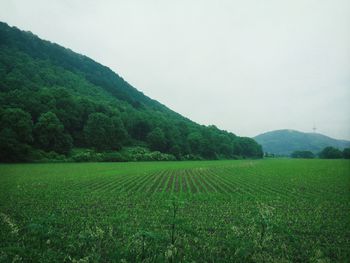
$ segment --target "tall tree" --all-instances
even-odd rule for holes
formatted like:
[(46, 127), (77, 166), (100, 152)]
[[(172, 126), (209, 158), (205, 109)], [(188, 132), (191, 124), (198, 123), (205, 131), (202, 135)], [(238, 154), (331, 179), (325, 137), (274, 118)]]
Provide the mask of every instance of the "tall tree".
[(30, 114), (18, 108), (9, 108), (4, 110), (3, 110), (0, 115), (0, 129), (8, 128), (8, 129), (12, 130), (15, 136), (15, 139), (22, 143), (31, 143), (33, 139), (32, 136), (32, 131), (33, 125), (32, 121), (31, 116)]
[(163, 131), (158, 127), (157, 127), (147, 135), (147, 141), (149, 145), (151, 150), (164, 151), (166, 146), (166, 140)]
[(202, 146), (202, 135), (198, 132), (191, 132), (187, 137), (188, 143), (190, 147), (191, 153), (194, 154), (200, 154)]
[(151, 126), (149, 121), (148, 121), (146, 116), (140, 115), (136, 115), (136, 118), (131, 119), (131, 123), (130, 132), (133, 138), (143, 141), (147, 139), (146, 138), (151, 129)]
[(39, 117), (38, 121), (35, 125), (34, 130), (35, 139), (38, 146), (42, 149), (46, 151), (54, 151), (58, 153), (65, 154), (69, 152), (72, 147), (72, 139), (69, 134), (65, 132), (63, 125), (57, 117), (53, 112), (48, 112), (43, 114)]
[(120, 118), (116, 116), (111, 118), (103, 113), (93, 113), (89, 115), (88, 120), (84, 128), (84, 132), (87, 144), (99, 150), (104, 150), (119, 149), (123, 144), (127, 138), (127, 134)]
[(343, 154), (339, 149), (329, 146), (327, 147), (326, 147), (319, 153), (319, 157), (325, 159), (339, 159), (343, 157)]
[(8, 108), (0, 111), (0, 161), (14, 162), (15, 161), (26, 161), (30, 149), (29, 144), (32, 143), (32, 128), (33, 124), (29, 113), (25, 112), (21, 109), (15, 108)]
[(350, 148), (345, 148), (343, 151), (343, 158), (346, 159), (350, 159)]

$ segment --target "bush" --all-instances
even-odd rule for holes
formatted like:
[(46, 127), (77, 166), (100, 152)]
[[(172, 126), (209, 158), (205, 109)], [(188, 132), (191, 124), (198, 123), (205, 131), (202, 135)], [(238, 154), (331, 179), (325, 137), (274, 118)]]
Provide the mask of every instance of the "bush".
[(102, 153), (101, 156), (103, 162), (125, 162), (129, 160), (125, 157), (125, 156), (118, 152), (104, 152), (106, 153)]
[(345, 148), (343, 151), (343, 158), (346, 159), (350, 159), (350, 148)]
[(183, 160), (203, 160), (203, 159), (200, 155), (192, 154), (188, 154), (183, 156)]
[(319, 157), (325, 159), (339, 159), (343, 157), (343, 153), (338, 149), (330, 146), (325, 148), (319, 153)]
[(69, 161), (78, 162), (116, 162), (139, 161), (175, 161), (176, 157), (171, 154), (162, 153), (158, 151), (151, 152), (147, 148), (139, 147), (131, 147), (118, 152), (114, 151), (102, 152), (97, 152), (91, 149), (86, 149), (76, 148), (71, 151), (71, 155), (67, 158), (65, 155), (59, 154), (53, 151), (47, 152), (33, 148), (31, 148), (28, 156), (27, 161), (38, 162), (65, 162)]
[(96, 153), (95, 151), (91, 150), (83, 150), (85, 151), (81, 151), (74, 153), (73, 153), (72, 157), (71, 157), (73, 161), (78, 162), (99, 162), (103, 160), (102, 155), (101, 153)]
[(150, 157), (150, 160), (155, 161), (172, 161), (176, 160), (176, 157), (174, 155), (162, 153), (158, 151), (153, 151), (155, 152), (151, 152), (148, 156)]
[(137, 146), (139, 147), (133, 147), (125, 148), (120, 152), (122, 157), (124, 160), (129, 161), (170, 161), (177, 160), (175, 156), (171, 154), (162, 153), (158, 151), (153, 151), (152, 153), (149, 149), (142, 147)]
[(310, 151), (294, 151), (291, 155), (292, 158), (298, 158), (311, 159), (315, 157), (315, 155)]
[(70, 160), (65, 156), (65, 155), (54, 152), (55, 151), (45, 152), (45, 151), (33, 148), (31, 148), (27, 161), (32, 162), (66, 162)]

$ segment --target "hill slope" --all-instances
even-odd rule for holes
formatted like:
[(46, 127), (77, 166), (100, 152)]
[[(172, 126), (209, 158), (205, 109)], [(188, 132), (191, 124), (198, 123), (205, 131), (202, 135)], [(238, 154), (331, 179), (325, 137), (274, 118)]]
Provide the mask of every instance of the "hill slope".
[(280, 155), (290, 155), (294, 151), (303, 150), (307, 150), (312, 152), (316, 154), (324, 148), (328, 146), (332, 146), (341, 149), (345, 148), (350, 146), (350, 141), (338, 140), (321, 134), (315, 133), (306, 133), (294, 130), (289, 130), (286, 129), (282, 130), (277, 130), (261, 134), (253, 138), (262, 145), (265, 152), (272, 153)]
[(142, 146), (144, 148), (169, 154), (177, 159), (203, 158), (208, 159), (246, 157), (260, 157), (262, 153), (261, 146), (251, 139), (236, 136), (232, 133), (220, 130), (214, 126), (203, 126), (195, 123), (145, 95), (136, 89), (111, 70), (87, 57), (48, 41), (43, 40), (31, 33), (22, 31), (5, 23), (0, 23), (0, 152), (0, 161), (31, 161), (44, 157), (49, 159), (57, 153), (71, 156), (74, 148), (92, 149), (99, 152), (118, 151), (126, 147)]

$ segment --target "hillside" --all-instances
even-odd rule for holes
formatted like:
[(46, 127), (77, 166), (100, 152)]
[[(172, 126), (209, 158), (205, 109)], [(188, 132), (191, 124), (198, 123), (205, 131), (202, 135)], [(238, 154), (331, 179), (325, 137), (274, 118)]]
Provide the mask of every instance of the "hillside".
[(342, 149), (350, 146), (350, 141), (339, 140), (317, 133), (306, 133), (294, 130), (289, 130), (285, 129), (283, 130), (277, 130), (264, 133), (259, 135), (254, 138), (257, 142), (263, 146), (263, 151), (280, 155), (290, 155), (294, 151), (305, 150), (310, 151), (316, 154), (320, 152), (324, 147), (330, 146)]
[[(252, 139), (237, 136), (230, 132), (220, 130), (214, 126), (205, 126), (197, 124), (143, 94), (110, 69), (83, 55), (78, 54), (57, 44), (43, 40), (30, 32), (25, 32), (0, 22), (0, 162), (34, 161), (44, 159), (54, 159), (91, 160), (91, 154), (99, 160), (104, 160), (105, 153), (116, 153), (132, 148), (131, 154), (135, 156), (131, 160), (153, 159), (223, 159), (253, 157), (261, 157), (262, 153), (261, 147)], [(112, 159), (129, 160), (130, 155), (122, 158), (117, 154)], [(144, 158), (145, 152), (151, 155)], [(80, 156), (76, 158), (77, 148)]]

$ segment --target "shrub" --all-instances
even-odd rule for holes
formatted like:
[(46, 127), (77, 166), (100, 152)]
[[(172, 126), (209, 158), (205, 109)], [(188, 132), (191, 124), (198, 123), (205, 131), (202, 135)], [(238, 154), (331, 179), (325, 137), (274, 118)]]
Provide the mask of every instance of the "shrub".
[(80, 151), (73, 154), (72, 156), (72, 160), (76, 162), (97, 162), (102, 161), (102, 154), (100, 153), (96, 153), (95, 151), (91, 150), (83, 150), (85, 151)]
[(315, 157), (315, 155), (310, 151), (294, 151), (291, 155), (292, 158), (300, 158), (311, 159)]
[(343, 153), (338, 149), (330, 146), (325, 148), (319, 153), (319, 157), (323, 159), (339, 159), (343, 157)]
[(350, 148), (345, 148), (343, 151), (343, 158), (346, 159), (350, 159)]
[(102, 161), (105, 162), (124, 162), (128, 161), (127, 157), (118, 152), (105, 152), (101, 154)]
[(66, 162), (70, 160), (65, 156), (65, 155), (54, 152), (55, 151), (45, 152), (45, 151), (33, 148), (32, 147), (29, 153), (27, 161), (32, 162)]

